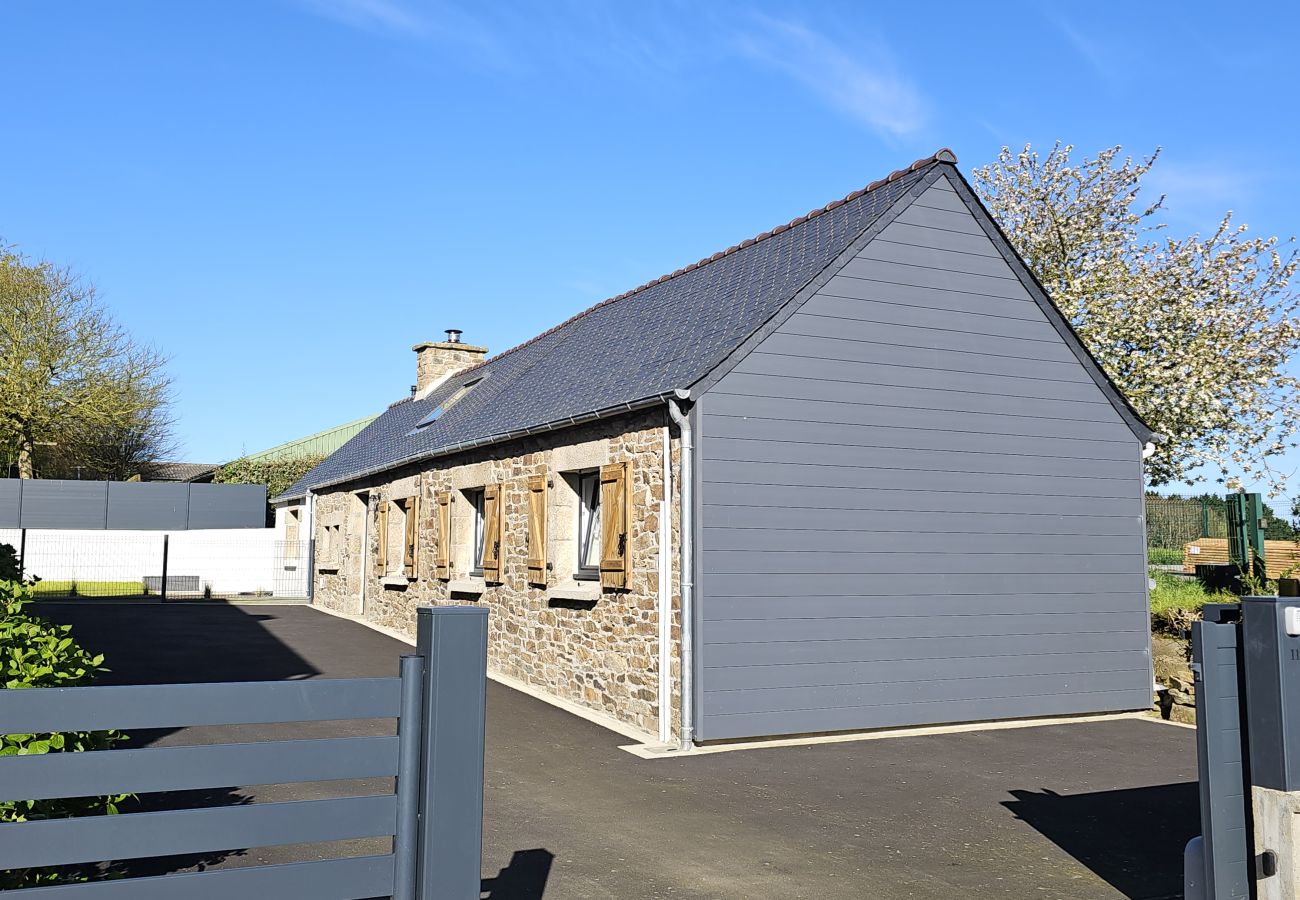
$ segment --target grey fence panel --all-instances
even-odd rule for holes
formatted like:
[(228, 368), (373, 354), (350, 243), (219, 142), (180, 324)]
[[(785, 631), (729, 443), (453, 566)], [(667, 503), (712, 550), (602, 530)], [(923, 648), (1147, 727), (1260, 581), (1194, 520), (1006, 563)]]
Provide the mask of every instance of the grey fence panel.
[(127, 530), (181, 530), (188, 527), (190, 485), (182, 483), (154, 482), (137, 483), (127, 482), (108, 482), (108, 499), (107, 528)]
[(266, 526), (266, 487), (261, 485), (191, 484), (190, 488), (188, 529), (219, 528), (260, 528)]
[(307, 843), (393, 835), (396, 824), (396, 796), (390, 795), (321, 800), (307, 800), (254, 805), (21, 822), (0, 825), (0, 868), (40, 867), (296, 843)]
[(155, 685), (58, 688), (6, 692), (4, 699), (4, 726), (7, 733), (37, 733), (86, 730), (133, 729), (397, 717), (400, 703), (397, 678), (168, 685)]
[(115, 482), (47, 479), (0, 479), (0, 528), (117, 530), (170, 530), (228, 528), (262, 528), (266, 526), (266, 488), (259, 485), (195, 484), (152, 482)]
[(0, 528), (20, 528), (22, 481), (21, 479), (0, 479)]
[(55, 529), (104, 529), (107, 521), (107, 482), (51, 480), (27, 480), (22, 488), (21, 527)]
[(321, 860), (310, 862), (216, 870), (171, 875), (63, 885), (7, 891), (5, 896), (27, 900), (194, 900), (228, 900), (232, 897), (265, 898), (311, 898), (315, 900), (352, 900), (356, 898), (388, 896), (393, 890), (393, 856), (387, 855)]
[(158, 748), (88, 753), (56, 753), (14, 757), (0, 767), (0, 797), (29, 800), (125, 793), (135, 793), (392, 776), (397, 774), (398, 738), (393, 736), (360, 737)]
[(419, 610), (419, 654), (402, 658), (399, 678), (75, 688), (0, 692), (0, 726), (7, 732), (41, 732), (397, 717), (397, 735), (84, 752), (0, 759), (0, 801), (397, 776), (388, 794), (0, 823), (0, 869), (23, 869), (268, 846), (391, 837), (394, 851), (389, 855), (42, 887), (12, 892), (14, 896), (107, 900), (249, 896), (356, 898), (390, 895), (397, 900), (467, 900), (478, 896), (481, 857), (487, 610), (455, 607)]
[(1238, 632), (1235, 623), (1214, 621), (1215, 607), (1207, 607), (1206, 620), (1192, 625), (1192, 645), (1196, 679), (1196, 708), (1201, 817), (1207, 883), (1215, 900), (1245, 900), (1250, 897), (1251, 870), (1243, 762), (1242, 722), (1239, 695)]
[(420, 807), (423, 825), (420, 837), (420, 897), (424, 900), (460, 900), (477, 895), (480, 883), (483, 808), (482, 785), (484, 759), (486, 678), (487, 609), (468, 607), (444, 607), (439, 609), (419, 608), (417, 616), (417, 653), (431, 663), (426, 678), (424, 720), (430, 736), (425, 752), (425, 779), (421, 786)]

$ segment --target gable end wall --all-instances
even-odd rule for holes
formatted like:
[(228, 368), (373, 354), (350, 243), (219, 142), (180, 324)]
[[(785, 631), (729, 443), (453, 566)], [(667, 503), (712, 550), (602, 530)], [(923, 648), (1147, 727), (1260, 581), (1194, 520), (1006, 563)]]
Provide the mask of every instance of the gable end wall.
[(1151, 701), (1139, 440), (946, 179), (939, 179), (703, 395), (699, 402), (698, 735), (702, 740), (1142, 708)]

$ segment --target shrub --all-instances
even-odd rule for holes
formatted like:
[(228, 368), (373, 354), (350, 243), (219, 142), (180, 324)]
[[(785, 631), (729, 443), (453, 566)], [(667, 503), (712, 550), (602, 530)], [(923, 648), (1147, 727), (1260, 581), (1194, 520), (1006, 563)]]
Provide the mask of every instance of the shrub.
[[(9, 578), (0, 581), (0, 690), (88, 685), (103, 671), (103, 655), (92, 655), (70, 637), (71, 626), (56, 625), (25, 611), (32, 597), (31, 585)], [(0, 734), (0, 757), (106, 749), (125, 738), (116, 731), (62, 733)], [(114, 814), (125, 796), (119, 796), (38, 800), (0, 800), (0, 823), (96, 814)], [(57, 870), (46, 869), (0, 870), (0, 890), (44, 884), (62, 879)], [(12, 572), (5, 568), (13, 548), (0, 544), (0, 574), (16, 574), (16, 556)]]

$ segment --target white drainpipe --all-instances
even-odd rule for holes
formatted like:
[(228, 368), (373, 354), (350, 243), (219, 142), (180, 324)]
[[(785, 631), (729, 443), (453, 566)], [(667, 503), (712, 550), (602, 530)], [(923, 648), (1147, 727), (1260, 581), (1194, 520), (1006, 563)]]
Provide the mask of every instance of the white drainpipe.
[(694, 736), (693, 671), (693, 590), (692, 577), (693, 567), (692, 478), (693, 444), (690, 420), (679, 404), (690, 399), (689, 391), (678, 389), (668, 403), (669, 414), (679, 428), (680, 438), (680, 562), (681, 638), (680, 662), (681, 672), (681, 721), (680, 750), (691, 750)]
[(670, 516), (673, 485), (670, 434), (670, 428), (665, 424), (662, 437), (662, 475), (663, 497), (659, 504), (658, 605), (659, 642), (658, 679), (659, 713), (659, 740), (666, 745), (671, 739), (672, 708), (671, 647), (672, 634), (671, 539), (672, 534)]

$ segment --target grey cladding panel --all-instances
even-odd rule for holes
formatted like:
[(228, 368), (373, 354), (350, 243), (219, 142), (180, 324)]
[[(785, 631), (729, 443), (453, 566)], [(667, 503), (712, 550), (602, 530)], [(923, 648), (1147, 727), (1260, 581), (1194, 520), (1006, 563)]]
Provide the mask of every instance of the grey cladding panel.
[(107, 525), (108, 529), (181, 530), (187, 527), (190, 484), (181, 483), (155, 482), (138, 483), (122, 482), (110, 482), (108, 486), (108, 510)]
[(16, 528), (20, 526), (20, 504), (22, 485), (22, 479), (0, 479), (0, 528)]
[(1150, 704), (1150, 685), (1148, 676), (1144, 687), (1118, 691), (1066, 692), (1044, 689), (1048, 692), (1012, 697), (994, 697), (978, 700), (903, 700), (886, 706), (811, 708), (728, 715), (714, 714), (705, 716), (708, 726), (707, 739), (723, 739), (765, 734), (806, 733), (852, 729), (859, 730), (933, 724), (1107, 712), (1119, 709), (1139, 709)]
[(261, 528), (266, 526), (266, 487), (261, 485), (194, 484), (190, 488), (189, 515), (189, 528)]
[(106, 523), (107, 481), (27, 480), (23, 487), (22, 527), (52, 529), (103, 529)]
[(822, 289), (819, 296), (872, 300), (886, 303), (915, 306), (926, 309), (944, 309), (1000, 317), (1039, 320), (1043, 314), (1026, 291), (1017, 296), (994, 296), (966, 291), (941, 290), (837, 274)]
[(867, 728), (1141, 708), (1149, 705), (1150, 681), (1138, 441), (955, 192), (937, 183), (700, 399), (700, 621), (699, 736), (705, 740), (756, 735)]

